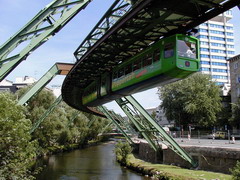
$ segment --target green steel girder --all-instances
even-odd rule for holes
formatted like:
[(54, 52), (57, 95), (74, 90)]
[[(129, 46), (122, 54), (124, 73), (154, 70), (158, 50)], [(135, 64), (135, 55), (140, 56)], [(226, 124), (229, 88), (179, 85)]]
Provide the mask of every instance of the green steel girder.
[(89, 48), (91, 48), (107, 31), (130, 9), (135, 2), (136, 1), (120, 0), (115, 0), (115, 1), (112, 5), (103, 16), (95, 26), (92, 30), (87, 36), (74, 53), (75, 56), (77, 60), (81, 58)]
[[(139, 116), (140, 117), (144, 117), (141, 119), (145, 122), (142, 122), (139, 127), (135, 126), (140, 130), (145, 139), (145, 137), (146, 132), (150, 134), (147, 134), (147, 138), (151, 138), (150, 145), (154, 148), (152, 149), (157, 150), (157, 146), (153, 138), (155, 138), (157, 134), (158, 135), (160, 136), (160, 140), (169, 148), (171, 149), (181, 157), (185, 160), (189, 162), (193, 167), (197, 167), (197, 164), (193, 159), (185, 150), (181, 148), (173, 138), (158, 124), (147, 112), (132, 96), (126, 96), (126, 97), (118, 99), (116, 101), (126, 114), (129, 118), (129, 119), (133, 121), (134, 125), (139, 125), (138, 121), (135, 117)], [(145, 133), (145, 131), (142, 126), (147, 126), (146, 131)], [(149, 139), (146, 139), (148, 141), (149, 143)], [(150, 132), (149, 130), (150, 127)], [(157, 132), (158, 134), (155, 133)]]
[(113, 123), (111, 120), (104, 128), (100, 134), (103, 134), (109, 126), (111, 126)]
[[(76, 14), (87, 6), (92, 0), (54, 0), (48, 5), (43, 9), (18, 32), (0, 47), (0, 82), (20, 63), (27, 58), (29, 54), (53, 36), (65, 26)], [(18, 54), (12, 55), (11, 54), (21, 43), (26, 43), (26, 45)]]
[(18, 102), (18, 105), (23, 105), (32, 97), (43, 89), (56, 75), (66, 75), (69, 71), (72, 68), (73, 64), (65, 63), (55, 63), (37, 82), (22, 96), (20, 98)]
[(109, 111), (103, 106), (98, 106), (98, 110), (104, 114), (105, 114), (106, 117), (113, 122), (125, 137), (129, 143), (134, 144), (134, 142), (132, 140), (122, 128), (118, 121), (116, 121), (114, 117), (113, 118), (110, 112), (109, 114)]
[(138, 134), (129, 123), (125, 122), (127, 121), (125, 120), (124, 119), (121, 115), (117, 114), (113, 111), (109, 111), (114, 119), (115, 119), (119, 120), (120, 124), (124, 127), (127, 128), (128, 131), (133, 135), (137, 135)]
[(146, 129), (145, 127), (140, 124), (138, 120), (134, 117), (134, 115), (131, 111), (127, 105), (126, 101), (125, 101), (121, 98), (116, 100), (117, 103), (127, 116), (129, 119), (134, 125), (137, 129), (138, 131), (144, 138), (155, 151), (159, 150), (158, 149), (157, 145), (155, 143), (153, 139), (152, 141), (151, 135)]
[(38, 120), (34, 123), (31, 130), (30, 129), (30, 133), (33, 133), (45, 119), (58, 105), (62, 100), (62, 96), (60, 95), (49, 108)]
[(81, 111), (76, 110), (73, 114), (70, 120), (69, 121), (67, 126), (69, 127), (74, 120), (76, 119), (80, 112)]

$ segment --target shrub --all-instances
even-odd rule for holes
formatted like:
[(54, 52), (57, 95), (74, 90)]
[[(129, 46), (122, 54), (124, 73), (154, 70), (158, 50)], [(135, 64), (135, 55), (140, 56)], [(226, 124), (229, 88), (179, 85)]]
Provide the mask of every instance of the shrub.
[(119, 141), (115, 146), (116, 159), (122, 163), (126, 164), (127, 155), (131, 153), (132, 152), (132, 148), (129, 143), (125, 142), (125, 143), (121, 141)]
[(233, 180), (240, 180), (240, 161), (237, 161), (237, 162), (236, 166), (232, 169), (230, 169), (230, 171), (233, 177)]

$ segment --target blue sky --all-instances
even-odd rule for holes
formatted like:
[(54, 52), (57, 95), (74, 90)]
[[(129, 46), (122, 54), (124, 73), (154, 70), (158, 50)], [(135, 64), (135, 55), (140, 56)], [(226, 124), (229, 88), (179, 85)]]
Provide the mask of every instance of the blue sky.
[[(51, 66), (57, 62), (76, 62), (73, 53), (94, 26), (114, 1), (115, 0), (94, 0), (88, 5), (86, 9), (82, 11), (73, 19), (58, 33), (52, 38), (36, 50), (11, 73), (6, 79), (14, 81), (15, 77), (19, 77), (27, 75), (39, 79)], [(1, 9), (0, 14), (0, 45), (2, 44), (20, 29), (42, 9), (52, 1), (50, 0), (0, 0)], [(158, 106), (160, 102), (157, 95), (157, 89), (156, 88), (134, 95), (134, 96), (145, 108)], [(230, 22), (234, 24), (234, 30), (236, 55), (240, 53), (240, 10), (234, 7), (233, 12), (234, 17)], [(64, 78), (63, 76), (57, 76), (49, 83), (52, 85), (61, 85)], [(115, 103), (110, 103), (107, 107), (114, 109), (118, 112), (119, 110)]]

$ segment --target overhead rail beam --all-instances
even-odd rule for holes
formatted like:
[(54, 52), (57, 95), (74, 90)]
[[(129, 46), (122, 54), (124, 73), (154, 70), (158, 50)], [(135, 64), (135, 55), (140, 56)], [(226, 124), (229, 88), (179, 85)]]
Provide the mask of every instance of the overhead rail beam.
[[(141, 128), (137, 127), (140, 131), (144, 137), (149, 143), (155, 151), (156, 151), (158, 147), (157, 145), (159, 139), (163, 143), (169, 148), (171, 149), (181, 157), (185, 160), (189, 162), (193, 167), (197, 167), (197, 164), (193, 159), (185, 150), (181, 148), (175, 140), (157, 123), (147, 112), (132, 96), (126, 96), (126, 97), (118, 99), (116, 101), (130, 119), (134, 122), (141, 122)], [(136, 124), (139, 126), (139, 123), (133, 123)]]
[[(30, 55), (33, 51), (44, 43), (62, 29), (74, 16), (88, 5), (92, 0), (55, 0), (52, 2), (43, 9), (18, 32), (0, 47), (0, 82), (17, 66)], [(24, 46), (20, 52), (16, 54), (13, 54), (14, 52), (20, 45)]]
[[(71, 106), (86, 112), (91, 112), (88, 108), (82, 105), (81, 101), (83, 90), (94, 80), (102, 74), (106, 72), (111, 72), (113, 68), (134, 56), (160, 39), (177, 33), (187, 33), (198, 25), (240, 4), (240, 0), (168, 0), (138, 0), (131, 8), (102, 35), (101, 35), (99, 39), (94, 36), (98, 34), (96, 27), (84, 42), (80, 46), (74, 54), (78, 61), (65, 79), (62, 88), (62, 93), (64, 101)], [(91, 38), (95, 40), (90, 43)]]
[(123, 0), (115, 0), (115, 1), (112, 5), (103, 16), (91, 31), (83, 41), (74, 53), (75, 56), (77, 60), (81, 58), (102, 36), (129, 10), (132, 7), (132, 3), (134, 2)]
[(22, 96), (21, 97), (18, 102), (18, 105), (23, 105), (32, 97), (43, 89), (56, 75), (67, 75), (69, 71), (70, 71), (73, 66), (73, 64), (65, 63), (57, 63), (53, 65), (36, 83)]

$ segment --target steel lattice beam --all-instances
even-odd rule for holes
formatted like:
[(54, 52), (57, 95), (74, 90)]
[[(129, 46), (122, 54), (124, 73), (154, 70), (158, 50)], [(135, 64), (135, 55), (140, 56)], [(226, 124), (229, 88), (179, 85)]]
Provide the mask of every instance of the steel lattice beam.
[(134, 5), (134, 1), (120, 0), (115, 0), (115, 1), (112, 5), (103, 16), (95, 26), (92, 30), (87, 36), (74, 53), (75, 56), (77, 60), (81, 58), (102, 36), (121, 18), (132, 6), (133, 3)]
[[(92, 0), (55, 0), (43, 9), (18, 32), (0, 47), (0, 82), (20, 63), (27, 58), (29, 54), (53, 36), (65, 26), (76, 14), (87, 6)], [(20, 44), (25, 43), (27, 44), (18, 54), (12, 55), (11, 54)]]
[[(116, 100), (116, 101), (126, 114), (133, 122), (136, 126), (140, 132), (149, 143), (155, 151), (158, 149), (157, 142), (156, 140), (160, 139), (167, 147), (171, 149), (181, 157), (187, 161), (193, 166), (196, 168), (197, 164), (187, 152), (179, 146), (177, 142), (156, 122), (147, 112), (132, 96), (126, 96), (126, 97)], [(139, 121), (141, 119), (136, 119), (138, 118), (136, 117), (144, 117)]]
[(30, 133), (33, 133), (45, 119), (58, 105), (59, 104), (60, 104), (62, 100), (62, 96), (60, 95), (49, 108), (38, 120), (34, 123), (30, 131)]
[(70, 71), (73, 66), (73, 64), (65, 63), (57, 63), (53, 65), (36, 83), (22, 96), (21, 97), (18, 102), (18, 105), (23, 105), (32, 97), (43, 89), (56, 75), (66, 75)]
[(104, 114), (105, 114), (106, 117), (113, 122), (125, 137), (129, 143), (134, 144), (134, 142), (132, 140), (122, 128), (119, 122), (117, 121), (116, 120), (106, 108), (102, 106), (98, 106), (98, 110)]

